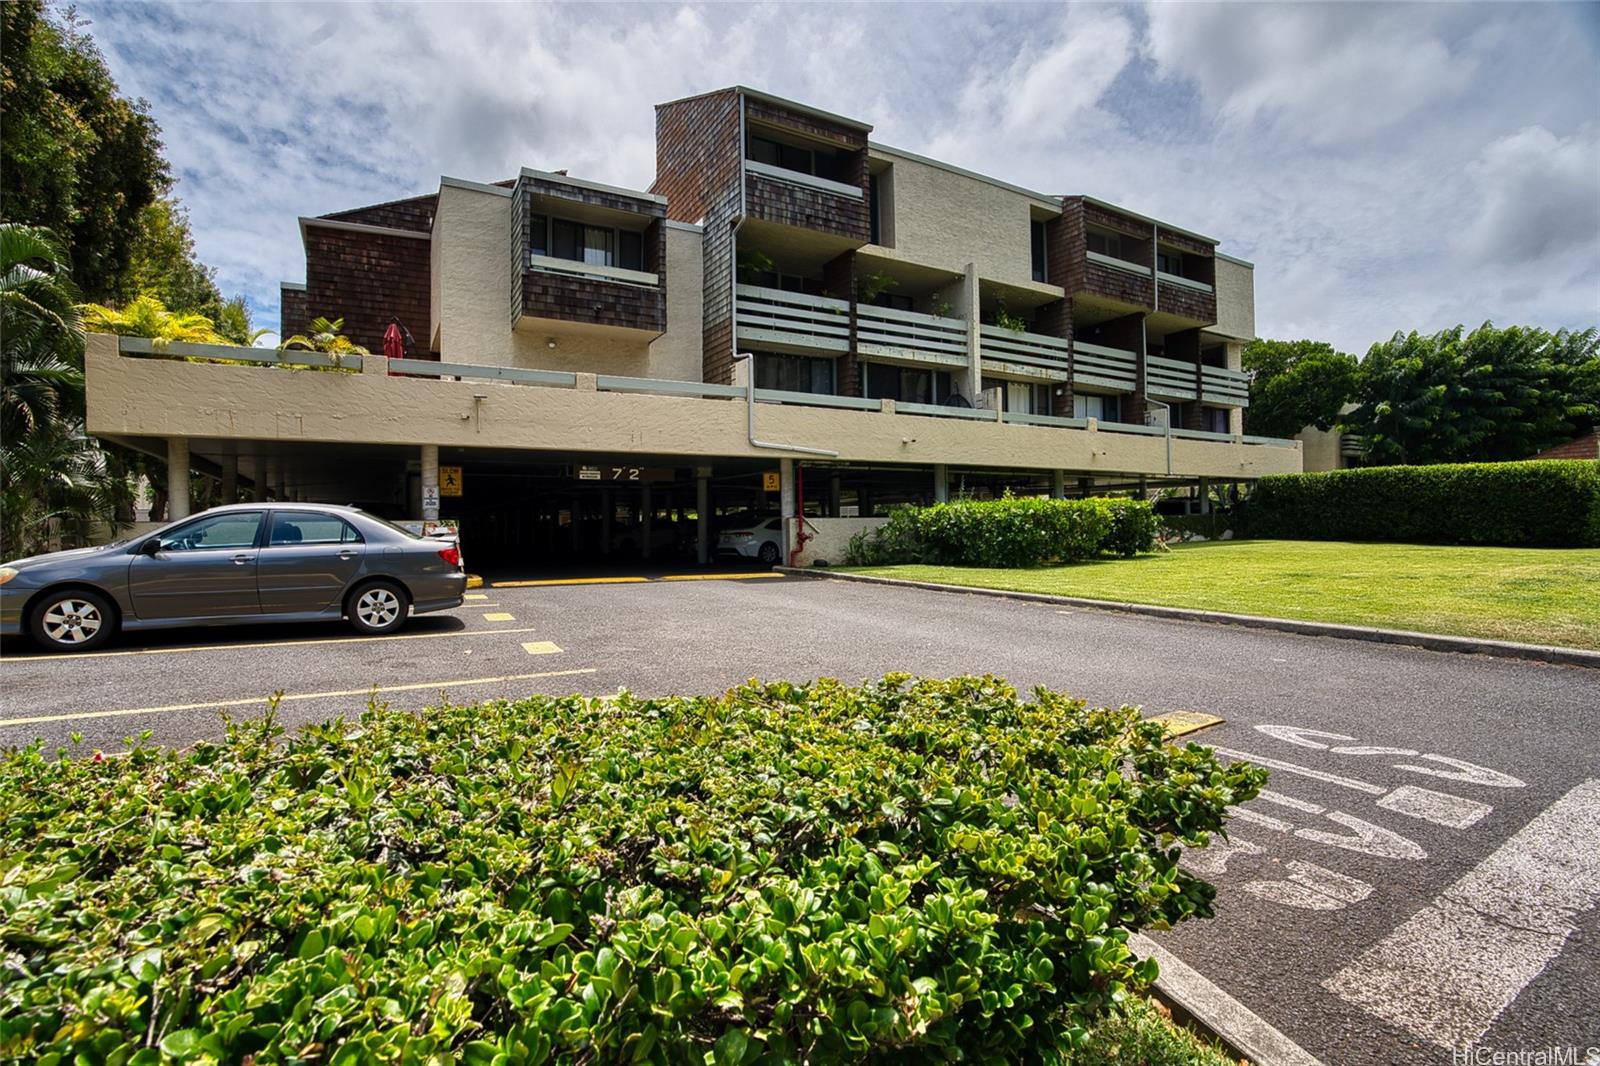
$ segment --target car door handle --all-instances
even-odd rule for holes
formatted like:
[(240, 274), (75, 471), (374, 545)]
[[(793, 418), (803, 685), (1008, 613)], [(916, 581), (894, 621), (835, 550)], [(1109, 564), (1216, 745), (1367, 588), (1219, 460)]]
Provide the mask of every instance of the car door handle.
[(233, 557), (233, 562), (237, 565), (244, 565), (252, 560), (252, 556), (247, 554), (240, 554)]
[(346, 549), (338, 552), (338, 558), (342, 560), (348, 560), (354, 558), (357, 554), (352, 550)]

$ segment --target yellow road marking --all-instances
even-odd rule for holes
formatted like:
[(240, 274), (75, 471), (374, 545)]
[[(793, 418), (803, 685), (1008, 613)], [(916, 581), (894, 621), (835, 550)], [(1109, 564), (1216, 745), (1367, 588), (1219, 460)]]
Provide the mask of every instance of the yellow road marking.
[(468, 593), (464, 595), (464, 599), (471, 601), (479, 601), (488, 599), (488, 594), (484, 593)]
[(635, 583), (644, 583), (650, 579), (640, 576), (620, 576), (618, 577), (601, 577), (508, 581), (496, 581), (491, 583), (489, 587), (502, 588), (542, 587), (568, 585)]
[(484, 620), (492, 622), (511, 621), (515, 620), (513, 614), (506, 612), (486, 612), (483, 616)]
[(1192, 711), (1176, 711), (1154, 716), (1145, 720), (1160, 723), (1165, 729), (1168, 737), (1175, 738), (1222, 723), (1224, 719), (1220, 717)]
[(515, 629), (485, 630), (464, 630), (434, 633), (404, 634), (385, 636), (350, 636), (236, 644), (202, 645), (69, 654), (56, 654), (21, 656), (6, 656), (3, 662), (53, 662), (68, 663), (95, 658), (264, 649), (282, 647), (348, 643), (357, 646), (382, 641), (426, 640), (530, 632), (538, 627), (526, 627)]
[(772, 572), (751, 572), (747, 573), (697, 574), (669, 575), (663, 576), (658, 580), (665, 581), (729, 580), (765, 579), (767, 578), (776, 579), (784, 578), (785, 574)]
[[(476, 686), (514, 681), (597, 673), (597, 668), (580, 668), (567, 670), (458, 680), (447, 680), (333, 691), (283, 695), (281, 702), (299, 701), (408, 691)], [(140, 708), (9, 718), (0, 718), (0, 727), (88, 719), (265, 704), (270, 697), (257, 696), (245, 698)]]
[(561, 653), (562, 649), (550, 641), (536, 641), (532, 642), (523, 642), (522, 647), (530, 655), (550, 654)]
[(468, 575), (465, 588), (474, 589), (483, 587), (484, 583), (483, 578), (478, 575)]

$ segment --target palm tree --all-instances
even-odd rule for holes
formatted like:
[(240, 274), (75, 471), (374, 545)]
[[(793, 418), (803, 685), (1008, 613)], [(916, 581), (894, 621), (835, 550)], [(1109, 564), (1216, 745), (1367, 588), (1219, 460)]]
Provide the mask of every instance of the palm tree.
[(159, 347), (174, 342), (205, 344), (228, 344), (228, 340), (219, 334), (211, 319), (196, 313), (169, 311), (160, 299), (149, 295), (140, 295), (119, 310), (99, 304), (83, 305), (85, 326), (91, 331), (150, 339)]
[(22, 434), (52, 431), (59, 422), (81, 415), (83, 403), (83, 337), (78, 305), (79, 295), (68, 274), (69, 267), (63, 247), (47, 229), (20, 225), (0, 225), (0, 380), (0, 436), (12, 441)]
[(0, 555), (12, 557), (45, 549), (55, 539), (74, 544), (86, 539), (99, 521), (110, 516), (118, 479), (108, 471), (105, 455), (84, 430), (83, 335), (76, 288), (71, 282), (66, 254), (50, 230), (15, 224), (0, 224)]
[(308, 323), (309, 334), (299, 334), (289, 337), (281, 343), (280, 350), (301, 349), (336, 355), (350, 354), (365, 355), (370, 353), (365, 348), (355, 344), (341, 333), (345, 320), (341, 317), (333, 320), (320, 316)]

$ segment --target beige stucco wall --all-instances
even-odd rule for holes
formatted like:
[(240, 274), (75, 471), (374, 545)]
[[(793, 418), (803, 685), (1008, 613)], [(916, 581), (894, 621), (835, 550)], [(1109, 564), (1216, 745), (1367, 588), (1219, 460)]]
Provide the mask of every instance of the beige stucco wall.
[[(367, 373), (323, 373), (118, 356), (115, 338), (93, 335), (87, 359), (89, 431), (115, 437), (168, 437), (486, 447), (649, 456), (772, 458), (774, 453), (755, 448), (747, 440), (745, 406), (736, 399), (706, 399), (603, 392), (575, 389), (386, 376), (378, 356)], [(837, 449), (845, 462), (931, 464), (1104, 473), (1165, 474), (1165, 441), (1159, 436), (992, 423), (942, 418), (874, 412), (762, 404), (757, 413), (757, 433), (767, 441)], [(1240, 480), (1300, 470), (1300, 448), (1177, 439), (1172, 446), (1175, 473)]]
[(1294, 437), (1302, 443), (1304, 472), (1337, 470), (1345, 467), (1341, 452), (1341, 433), (1336, 430), (1324, 431), (1308, 426)]
[(645, 334), (583, 324), (524, 320), (516, 329), (511, 326), (510, 250), (512, 199), (489, 191), (442, 185), (433, 230), (433, 312), (441, 340), (441, 358), (448, 362), (699, 381), (701, 374), (700, 235), (673, 227), (668, 230), (668, 330), (653, 340)]
[(1253, 280), (1253, 268), (1218, 256), (1215, 261), (1216, 283), (1215, 287), (1218, 321), (1208, 332), (1246, 340), (1255, 339), (1255, 327)]
[(872, 248), (873, 253), (962, 273), (969, 263), (975, 264), (980, 278), (1032, 288), (1030, 208), (1040, 202), (1019, 192), (898, 155), (874, 151), (874, 157), (892, 163), (887, 179), (892, 185), (892, 248)]
[[(808, 566), (822, 560), (832, 566), (842, 565), (845, 560), (846, 549), (851, 538), (860, 531), (878, 527), (887, 521), (887, 517), (842, 517), (838, 518), (805, 518), (806, 532), (811, 535), (801, 552), (796, 556), (795, 565)], [(794, 543), (793, 531), (789, 542)]]

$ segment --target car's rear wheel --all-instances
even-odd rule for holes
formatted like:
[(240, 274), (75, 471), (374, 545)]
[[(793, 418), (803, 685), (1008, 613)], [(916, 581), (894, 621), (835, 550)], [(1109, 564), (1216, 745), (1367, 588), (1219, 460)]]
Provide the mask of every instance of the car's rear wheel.
[(108, 599), (99, 593), (81, 589), (68, 589), (46, 595), (34, 606), (30, 619), (30, 630), (37, 644), (54, 651), (75, 652), (89, 651), (106, 643), (115, 632), (117, 627), (115, 611)]
[(348, 602), (346, 614), (351, 625), (359, 632), (370, 635), (382, 635), (399, 629), (407, 620), (409, 608), (404, 591), (395, 583), (388, 581), (374, 581), (362, 585), (352, 592)]
[(777, 544), (770, 541), (764, 543), (760, 546), (759, 553), (759, 557), (762, 562), (769, 565), (773, 565), (778, 562), (780, 553)]

